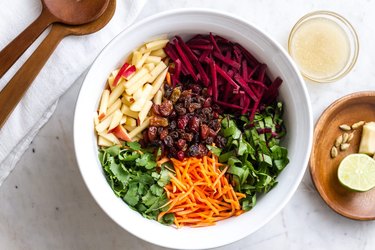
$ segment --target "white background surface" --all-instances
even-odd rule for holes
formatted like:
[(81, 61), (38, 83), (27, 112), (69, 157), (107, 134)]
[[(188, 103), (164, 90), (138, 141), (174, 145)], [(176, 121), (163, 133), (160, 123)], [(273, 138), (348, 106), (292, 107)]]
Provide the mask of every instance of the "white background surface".
[[(72, 122), (74, 106), (80, 85), (75, 85), (61, 100), (55, 113), (50, 121), (40, 132), (11, 175), (0, 188), (0, 249), (145, 249), (156, 250), (163, 249), (138, 239), (121, 229), (105, 215), (95, 203), (84, 185), (75, 161), (72, 136)], [(268, 33), (286, 48), (288, 34), (293, 25), (300, 17), (308, 12), (321, 9), (335, 11), (344, 16), (353, 24), (358, 33), (360, 41), (360, 55), (354, 70), (345, 78), (335, 83), (327, 84), (307, 84), (313, 107), (314, 121), (333, 100), (350, 93), (363, 90), (374, 90), (375, 62), (375, 28), (374, 1), (350, 0), (332, 2), (321, 0), (300, 1), (296, 0), (280, 1), (243, 0), (239, 1), (218, 0), (214, 1), (204, 0), (183, 1), (179, 0), (150, 0), (139, 19), (163, 10), (182, 7), (202, 7), (224, 10), (250, 21)], [(339, 249), (375, 249), (375, 222), (361, 222), (349, 220), (334, 213), (323, 201), (315, 190), (307, 170), (303, 181), (296, 193), (283, 211), (260, 230), (242, 240), (218, 249)]]

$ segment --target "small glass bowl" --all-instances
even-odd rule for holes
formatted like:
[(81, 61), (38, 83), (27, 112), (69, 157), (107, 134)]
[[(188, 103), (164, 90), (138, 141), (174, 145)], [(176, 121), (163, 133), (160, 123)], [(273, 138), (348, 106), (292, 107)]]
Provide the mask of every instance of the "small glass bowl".
[[(289, 53), (293, 59), (292, 49), (294, 36), (297, 30), (307, 21), (316, 18), (325, 18), (333, 21), (340, 26), (345, 33), (348, 39), (349, 43), (349, 55), (346, 62), (345, 66), (337, 73), (323, 78), (304, 72), (302, 68), (300, 67), (301, 72), (304, 77), (312, 81), (322, 83), (334, 82), (340, 79), (350, 72), (354, 66), (357, 60), (359, 51), (359, 42), (357, 34), (353, 27), (345, 18), (338, 14), (330, 11), (317, 11), (307, 14), (299, 19), (292, 29), (289, 35), (288, 44), (288, 49)], [(297, 60), (294, 61), (298, 64)]]

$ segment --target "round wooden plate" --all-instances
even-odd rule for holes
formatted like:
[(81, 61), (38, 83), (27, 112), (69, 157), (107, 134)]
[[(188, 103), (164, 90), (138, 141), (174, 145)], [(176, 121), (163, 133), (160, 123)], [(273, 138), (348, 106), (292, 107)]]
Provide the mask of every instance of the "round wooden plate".
[(375, 91), (369, 91), (350, 94), (336, 101), (325, 110), (319, 119), (315, 127), (312, 153), (310, 157), (310, 173), (315, 186), (323, 199), (333, 210), (342, 215), (351, 219), (358, 220), (375, 220), (375, 188), (366, 192), (357, 192), (349, 191), (340, 184), (337, 175), (337, 170), (341, 161), (346, 155), (359, 152), (358, 151), (362, 131), (362, 127), (358, 129), (354, 130), (354, 137), (350, 143), (350, 147), (345, 151), (339, 151), (338, 156), (332, 160), (330, 155), (330, 151), (337, 137), (344, 132), (338, 126), (344, 124), (352, 125), (354, 123), (362, 120), (367, 122), (371, 121), (375, 121)]

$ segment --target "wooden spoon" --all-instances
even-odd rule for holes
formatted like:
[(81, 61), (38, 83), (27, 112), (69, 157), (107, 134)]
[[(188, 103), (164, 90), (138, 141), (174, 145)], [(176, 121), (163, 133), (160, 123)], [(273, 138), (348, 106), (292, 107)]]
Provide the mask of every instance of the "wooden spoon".
[(42, 11), (39, 17), (19, 35), (0, 52), (0, 79), (14, 63), (36, 39), (49, 25), (55, 22), (72, 25), (82, 25), (93, 21), (100, 17), (107, 8), (109, 0), (42, 0)]
[(0, 93), (0, 130), (3, 125), (22, 97), (42, 68), (61, 40), (68, 35), (84, 35), (96, 32), (104, 27), (111, 19), (114, 13), (116, 6), (116, 0), (110, 0), (108, 7), (100, 18), (90, 23), (80, 26), (76, 26), (57, 24), (52, 27), (51, 31), (40, 45), (4, 88)]

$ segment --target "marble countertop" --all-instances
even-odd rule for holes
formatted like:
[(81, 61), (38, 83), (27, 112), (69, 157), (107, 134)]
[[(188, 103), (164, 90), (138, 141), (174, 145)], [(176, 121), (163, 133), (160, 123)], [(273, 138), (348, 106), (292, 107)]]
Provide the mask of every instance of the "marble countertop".
[[(14, 171), (0, 188), (0, 249), (146, 249), (153, 250), (164, 249), (138, 239), (119, 227), (102, 211), (92, 198), (82, 180), (76, 164), (73, 147), (72, 126), (74, 105), (80, 86), (76, 84), (62, 97), (55, 113), (51, 119), (41, 130), (17, 165)], [(337, 1), (311, 0), (307, 1), (291, 0), (285, 1), (249, 0), (226, 1), (193, 0), (155, 1), (150, 0), (141, 14), (140, 19), (163, 10), (190, 7), (199, 7), (224, 10), (252, 22), (278, 41), (286, 48), (288, 34), (292, 26), (302, 15), (315, 10), (329, 10), (337, 12), (349, 19), (358, 33), (360, 41), (360, 52), (358, 62), (350, 74), (338, 82), (327, 84), (306, 83), (312, 103), (314, 122), (329, 104), (338, 98), (350, 93), (365, 90), (374, 90), (375, 69), (375, 28), (374, 1), (366, 0), (345, 0)], [(333, 212), (320, 197), (313, 185), (308, 170), (297, 191), (286, 207), (265, 226), (253, 234), (237, 242), (218, 249), (327, 249), (375, 249), (375, 222), (364, 222), (349, 220)]]

